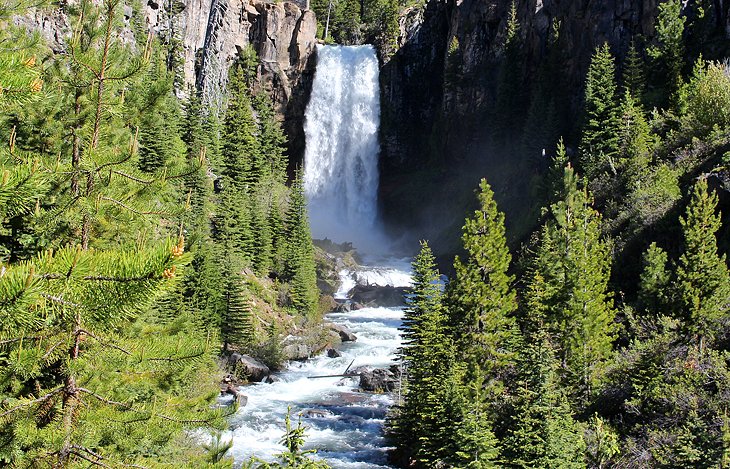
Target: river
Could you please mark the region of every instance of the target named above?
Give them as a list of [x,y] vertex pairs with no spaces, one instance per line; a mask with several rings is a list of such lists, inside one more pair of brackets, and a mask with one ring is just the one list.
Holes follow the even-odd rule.
[[[323,354],[304,362],[292,362],[281,372],[274,375],[277,381],[273,383],[256,383],[243,388],[249,402],[231,419],[231,429],[223,439],[234,439],[231,453],[238,466],[253,455],[269,461],[284,448],[278,442],[284,432],[284,417],[290,405],[292,409],[293,422],[300,413],[303,423],[308,429],[305,449],[317,449],[317,456],[325,460],[335,469],[369,469],[390,467],[387,463],[387,449],[382,432],[387,410],[398,394],[358,392],[359,378],[310,378],[316,376],[342,373],[349,366],[355,367],[364,366],[387,368],[394,363],[396,349],[400,346],[401,308],[365,308],[348,312],[333,312],[324,317],[328,321],[346,326],[357,336],[357,341],[344,343],[339,347],[342,357],[330,358]],[[341,272],[341,289],[337,296],[343,297],[348,289],[356,283],[383,284],[387,283],[393,286],[406,286],[410,281],[406,260],[388,262],[396,267],[377,266],[363,269],[357,272]]]

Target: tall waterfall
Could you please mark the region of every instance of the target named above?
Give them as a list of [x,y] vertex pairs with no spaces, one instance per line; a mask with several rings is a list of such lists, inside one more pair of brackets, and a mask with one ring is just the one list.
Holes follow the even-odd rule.
[[304,127],[306,139],[304,187],[308,200],[313,235],[318,238],[327,237],[339,242],[350,241],[361,248],[372,244],[377,215],[378,163],[379,144],[378,137],[380,110],[378,75],[379,71],[374,47],[367,46],[318,46],[318,61],[310,101],[306,110]]

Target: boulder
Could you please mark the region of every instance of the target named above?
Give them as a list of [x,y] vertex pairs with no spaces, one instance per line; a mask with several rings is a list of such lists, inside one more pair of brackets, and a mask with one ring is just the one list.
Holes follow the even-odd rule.
[[398,377],[388,369],[376,368],[375,369],[360,371],[359,376],[360,376],[359,387],[364,391],[375,392],[394,391],[398,386]]
[[233,369],[237,377],[244,378],[250,382],[260,382],[270,374],[270,369],[265,364],[250,356],[234,353],[229,357],[228,362],[229,367]]
[[337,358],[342,356],[341,352],[333,348],[328,348],[327,351],[327,356],[330,358]]
[[245,407],[248,401],[248,397],[233,384],[229,384],[221,389],[221,396],[229,395],[234,397],[234,400],[227,404],[224,404],[227,406],[232,405],[234,401],[241,407]]
[[330,411],[322,409],[306,409],[301,413],[302,417],[307,418],[324,418],[334,415]]
[[310,356],[312,352],[309,346],[305,344],[301,343],[292,343],[283,347],[282,352],[283,356],[288,360],[295,360],[299,361],[303,360],[307,360]]
[[328,323],[327,326],[329,329],[338,333],[342,342],[352,342],[357,340],[357,338],[347,327],[340,325],[332,323]]
[[375,285],[357,285],[350,291],[351,302],[365,304],[369,306],[388,307],[396,307],[405,306],[405,301],[404,296],[408,289],[404,287],[383,286]]

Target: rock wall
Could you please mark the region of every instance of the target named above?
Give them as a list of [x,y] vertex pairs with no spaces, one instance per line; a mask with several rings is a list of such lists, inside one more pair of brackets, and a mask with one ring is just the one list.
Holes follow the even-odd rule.
[[[493,186],[500,208],[506,212],[508,229],[515,244],[530,231],[537,218],[536,185],[539,155],[525,155],[515,151],[508,154],[500,153],[489,146],[489,115],[495,104],[497,79],[504,54],[504,37],[512,0],[429,0],[424,6],[408,10],[400,17],[400,49],[382,67],[381,78],[382,102],[381,203],[386,221],[400,230],[405,226],[434,241],[434,248],[443,252],[458,246],[458,231],[469,206],[473,204],[473,191],[480,177],[486,177]],[[522,86],[529,97],[538,68],[547,56],[547,45],[555,23],[560,25],[561,68],[569,95],[561,105],[565,116],[561,133],[567,137],[577,126],[585,73],[595,46],[608,42],[615,54],[622,58],[633,38],[653,39],[659,0],[515,0],[519,25],[518,35],[524,45],[521,66],[525,79]],[[703,2],[714,6],[709,11],[716,35],[728,37],[730,1]],[[688,0],[682,5],[689,24],[698,10],[698,0]],[[455,37],[459,46],[449,53]],[[450,70],[449,62],[458,64],[456,71]],[[444,227],[447,232],[432,229],[437,226]]]

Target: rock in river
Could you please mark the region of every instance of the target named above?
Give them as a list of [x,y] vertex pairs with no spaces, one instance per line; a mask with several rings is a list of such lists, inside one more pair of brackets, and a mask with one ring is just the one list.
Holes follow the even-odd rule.
[[329,329],[338,333],[342,342],[352,342],[357,340],[357,338],[346,326],[330,323],[328,323],[327,326]]
[[228,366],[233,369],[237,377],[244,378],[250,382],[262,382],[270,373],[270,369],[265,364],[254,358],[247,355],[242,355],[234,352],[228,359]]

